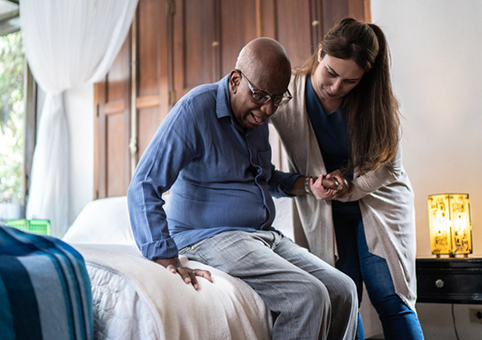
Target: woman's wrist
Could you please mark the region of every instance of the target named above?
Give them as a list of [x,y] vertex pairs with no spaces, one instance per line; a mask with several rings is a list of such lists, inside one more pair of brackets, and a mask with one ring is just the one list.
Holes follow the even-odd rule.
[[304,182],[304,188],[306,193],[309,194],[313,194],[311,189],[310,186],[310,181],[312,177],[305,177]]
[[304,180],[304,187],[306,194],[313,194],[311,187],[311,179],[313,179],[313,184],[318,178],[319,177],[306,176]]

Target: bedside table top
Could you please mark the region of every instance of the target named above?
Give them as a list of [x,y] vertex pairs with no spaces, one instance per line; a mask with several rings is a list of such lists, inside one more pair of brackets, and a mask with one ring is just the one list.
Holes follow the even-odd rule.
[[457,268],[482,268],[482,258],[416,258],[416,269],[423,268]]

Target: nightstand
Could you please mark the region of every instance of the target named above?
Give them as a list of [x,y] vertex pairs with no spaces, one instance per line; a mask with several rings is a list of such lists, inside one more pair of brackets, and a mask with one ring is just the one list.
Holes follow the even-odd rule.
[[441,303],[482,304],[482,258],[459,258],[423,259],[416,259],[416,266],[418,297],[417,302]]

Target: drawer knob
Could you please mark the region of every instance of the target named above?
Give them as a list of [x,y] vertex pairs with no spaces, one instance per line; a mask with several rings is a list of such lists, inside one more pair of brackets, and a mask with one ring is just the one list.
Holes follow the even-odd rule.
[[435,282],[435,286],[438,288],[442,288],[444,285],[444,281],[441,279],[437,279]]

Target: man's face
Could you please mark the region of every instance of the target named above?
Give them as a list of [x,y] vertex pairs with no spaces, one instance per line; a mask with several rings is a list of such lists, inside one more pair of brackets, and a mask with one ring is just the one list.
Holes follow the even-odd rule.
[[[269,72],[255,73],[252,77],[248,78],[244,72],[239,70],[232,70],[230,78],[231,107],[235,118],[242,128],[254,128],[265,123],[268,118],[276,112],[277,108],[273,99],[285,95],[289,81],[289,77],[275,74],[268,77]],[[272,98],[263,104],[256,102],[256,98],[262,97],[264,93]]]

